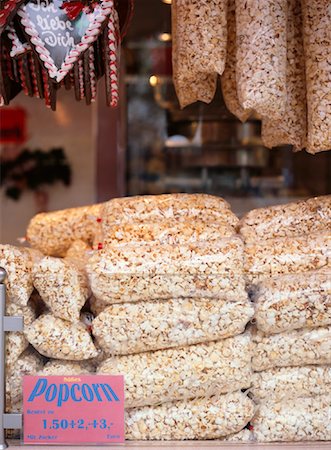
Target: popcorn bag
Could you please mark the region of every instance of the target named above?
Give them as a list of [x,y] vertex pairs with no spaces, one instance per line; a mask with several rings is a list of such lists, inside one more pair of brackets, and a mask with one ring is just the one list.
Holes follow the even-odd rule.
[[287,96],[286,87],[286,57],[287,41],[286,32],[287,0],[236,0],[236,31],[237,37],[236,74],[238,95],[241,106],[246,110],[253,109],[260,115],[272,119],[281,119],[285,112]]
[[331,395],[325,391],[324,395],[313,397],[296,399],[292,400],[287,399],[282,402],[268,402],[260,406],[257,413],[251,422],[253,427],[253,434],[258,442],[272,442],[283,441],[287,442],[304,441],[327,441],[331,439],[330,407],[331,401]]
[[303,48],[302,25],[302,15],[300,1],[294,0],[289,0],[287,4],[288,8],[287,21],[287,50],[286,83],[287,92],[285,113],[281,118],[276,120],[265,117],[262,122],[262,140],[264,145],[270,148],[283,145],[292,145],[295,150],[301,150],[306,147],[306,124],[307,120],[306,103],[305,57]]
[[222,339],[242,333],[255,312],[253,307],[248,300],[230,302],[220,299],[189,299],[170,299],[166,301],[151,301],[109,305],[93,320],[92,329],[93,333],[99,345],[109,356],[136,353],[207,342],[215,340]]
[[258,284],[254,293],[252,293],[255,307],[255,321],[257,329],[267,334],[279,333],[302,328],[310,328],[331,325],[331,268],[316,271],[291,275],[286,275],[268,279]]
[[119,356],[107,359],[97,368],[97,373],[104,374],[125,374],[125,388],[126,408],[148,405],[155,405],[173,400],[190,399],[200,397],[209,397],[217,394],[236,391],[250,386],[252,373],[251,366],[251,344],[249,335],[242,335],[214,342],[152,352],[146,352],[133,355]]
[[8,301],[24,306],[28,303],[30,297],[33,291],[32,269],[33,263],[32,255],[28,249],[16,247],[15,246],[0,244],[0,266],[5,269],[7,274],[6,283],[6,294]]
[[102,219],[102,229],[106,237],[114,224],[118,224],[122,225],[128,223],[132,224],[141,223],[163,223],[164,219],[173,219],[185,222],[188,220],[198,219],[207,223],[213,222],[214,223],[222,222],[234,227],[238,224],[238,218],[231,210],[230,206],[223,198],[205,194],[164,194],[160,195],[138,196],[113,199],[104,203],[100,212]]
[[77,240],[81,240],[91,245],[96,232],[97,224],[97,220],[100,216],[100,205],[92,205],[51,212],[38,214],[31,219],[27,229],[27,239],[31,246],[37,249],[46,255],[53,256],[65,256],[72,243]]
[[314,329],[303,329],[267,336],[257,330],[253,335],[253,351],[252,366],[255,371],[261,371],[277,367],[302,366],[311,364],[316,365],[331,364],[331,326],[326,327],[321,327]]
[[228,110],[238,118],[241,122],[245,122],[249,118],[253,111],[245,109],[240,105],[238,97],[237,87],[236,72],[237,50],[236,25],[235,8],[235,0],[229,0],[228,4],[227,21],[228,36],[226,61],[224,71],[221,77],[221,83],[223,99]]
[[95,253],[90,259],[87,266],[87,270],[92,291],[95,297],[111,304],[116,303],[166,299],[186,297],[191,298],[224,298],[234,301],[246,298],[245,283],[242,276],[243,270],[243,242],[236,237],[215,242],[212,247],[206,242],[178,246],[166,244],[116,245],[108,246],[102,250]]
[[[197,40],[196,31],[196,22],[197,18],[193,14],[199,10],[199,5],[190,0],[175,0],[172,4],[172,36],[173,46],[172,57],[173,81],[180,106],[183,108],[197,101],[202,101],[206,103],[210,103],[214,96],[216,89],[217,77],[217,73],[210,73],[198,70],[199,65],[194,65],[195,51],[191,52],[191,33],[193,28],[193,35]],[[191,14],[187,13],[189,5]]]
[[298,237],[280,238],[267,240],[256,243],[250,243],[245,246],[245,265],[247,281],[251,284],[254,284],[270,278],[285,274],[291,274],[308,272],[319,269],[331,269],[331,263],[330,257],[331,247],[331,232],[317,234],[305,235]]
[[307,366],[298,367],[286,367],[274,368],[262,372],[254,373],[253,378],[253,384],[250,391],[255,401],[259,403],[271,400],[276,403],[283,401],[308,397],[322,396],[331,390],[331,366]]
[[127,411],[126,416],[126,435],[128,440],[181,440],[204,439],[218,439],[230,434],[238,432],[244,428],[254,414],[255,407],[253,402],[244,394],[240,392],[231,393],[214,397],[180,401],[152,407],[135,408]]
[[328,0],[302,0],[303,28],[307,93],[308,121],[307,150],[310,154],[331,149],[331,100],[330,96],[331,82],[331,74],[327,57],[331,51],[331,43],[330,28],[331,12],[330,5]]
[[226,55],[227,31],[227,0],[205,0],[201,1],[191,0],[176,0],[177,15],[181,18],[182,22],[178,22],[179,44],[185,45],[185,57],[197,75],[201,73],[215,74],[222,75],[224,70]]
[[238,229],[245,242],[251,242],[275,238],[286,237],[304,236],[313,233],[331,231],[331,195],[327,195],[296,202],[251,210],[241,219]]
[[76,323],[72,323],[56,317],[50,314],[45,314],[37,318],[25,331],[25,336],[29,343],[42,355],[52,358],[58,359],[79,361],[92,358],[97,356],[98,352],[94,345],[91,337],[84,324],[80,322]]
[[89,292],[87,276],[85,272],[73,264],[68,260],[46,256],[33,266],[32,272],[34,285],[45,303],[56,318],[57,317],[74,322],[79,321],[80,315],[80,311],[84,305],[89,296]]

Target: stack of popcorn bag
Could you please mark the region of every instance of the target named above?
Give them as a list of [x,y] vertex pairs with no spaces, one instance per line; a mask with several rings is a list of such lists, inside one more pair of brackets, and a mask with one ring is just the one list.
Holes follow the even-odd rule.
[[[252,347],[250,334],[245,329],[254,312],[245,289],[244,270],[244,245],[236,230],[238,220],[223,199],[206,195],[173,194],[167,195],[114,199],[103,204],[38,215],[32,219],[27,232],[28,242],[44,254],[33,265],[31,270],[33,283],[48,309],[26,328],[25,336],[34,349],[49,360],[38,372],[49,375],[70,375],[82,373],[123,374],[125,379],[126,439],[137,440],[222,439],[228,441],[248,440],[250,433],[245,427],[254,415],[254,403],[244,391],[251,386],[253,373],[251,365]],[[95,317],[92,324],[90,310]]]
[[89,259],[87,270],[93,294],[92,309],[97,315],[92,324],[92,332],[105,358],[96,369],[98,374],[125,374],[126,438],[130,440],[161,440],[212,439],[247,440],[247,430],[242,431],[254,414],[254,403],[242,390],[250,387],[252,378],[251,359],[251,339],[245,329],[254,312],[246,294],[243,273],[243,243],[234,230],[238,221],[224,200],[212,196],[179,194],[111,200],[101,207],[102,248]]
[[7,271],[6,286],[6,314],[12,316],[23,316],[24,332],[7,332],[6,359],[6,408],[8,412],[22,411],[22,379],[24,375],[47,374],[47,375],[89,373],[95,369],[94,359],[99,355],[99,351],[95,348],[90,332],[89,314],[81,310],[90,295],[85,267],[91,238],[91,223],[96,215],[96,206],[79,208],[46,214],[39,214],[32,220],[28,230],[34,248],[0,245],[0,266]]
[[[331,439],[329,415],[331,374],[331,196],[321,197],[297,203],[251,211],[239,222],[224,199],[202,194],[174,194],[113,199],[103,204],[39,214],[32,219],[27,231],[27,237],[32,249],[4,245],[0,246],[0,263],[7,271],[7,314],[24,316],[24,333],[7,333],[7,411],[20,411],[22,403],[22,376],[26,374],[62,375],[96,374],[124,374],[125,381],[126,439],[133,440],[217,439],[232,442],[255,440],[259,442]],[[254,316],[255,325],[248,326]],[[246,429],[250,422],[254,431]]]
[[[41,255],[36,251],[24,248],[1,244],[0,247],[0,267],[4,267],[7,273],[6,284],[6,316],[23,316],[24,328],[28,327],[36,319],[39,308],[39,300],[34,290],[32,279],[32,268],[34,263]],[[41,356],[33,350],[23,332],[8,332],[6,335],[6,408],[7,412],[11,412],[20,411],[22,407],[22,390],[21,385],[22,375],[34,375],[43,365],[43,360]]]
[[241,221],[239,229],[245,243],[245,270],[251,297],[255,305],[255,328],[252,334],[253,346],[252,366],[255,372],[251,392],[252,397],[258,405],[257,412],[251,422],[254,437],[258,442],[331,440],[330,410],[331,400],[331,196],[324,196],[295,203],[250,211]]

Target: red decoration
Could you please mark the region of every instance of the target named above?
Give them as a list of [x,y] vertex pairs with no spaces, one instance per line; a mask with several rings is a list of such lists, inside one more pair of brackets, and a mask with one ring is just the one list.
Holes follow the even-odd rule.
[[71,21],[76,19],[82,11],[84,7],[84,5],[81,1],[77,1],[76,0],[72,1],[68,1],[63,3],[61,7],[62,10],[63,8],[68,17]]
[[13,16],[20,5],[24,0],[6,0],[3,5],[0,9],[0,35],[4,29],[8,24],[11,19],[12,15]]
[[26,113],[24,109],[17,107],[15,108],[10,108],[0,109],[0,142],[3,144],[23,144],[26,140]]

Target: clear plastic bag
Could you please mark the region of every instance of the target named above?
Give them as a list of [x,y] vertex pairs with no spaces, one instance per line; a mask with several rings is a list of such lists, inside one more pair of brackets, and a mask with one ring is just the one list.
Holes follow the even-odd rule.
[[71,263],[67,260],[48,256],[46,256],[33,266],[33,283],[43,300],[50,309],[54,316],[73,322],[79,322],[80,311],[89,296],[88,278],[85,271]]
[[142,302],[111,305],[106,309],[93,321],[92,332],[101,348],[109,355],[122,355],[207,342],[222,339],[242,333],[254,313],[254,309],[248,300],[239,302],[229,302],[219,299],[171,299],[166,301]]
[[258,331],[253,334],[253,351],[252,366],[255,371],[262,371],[277,367],[298,366],[322,364],[331,364],[331,326],[312,329],[303,329],[267,336]]
[[323,268],[331,268],[331,261],[330,257],[331,251],[331,232],[326,233],[314,234],[298,237],[280,238],[257,242],[256,244],[250,243],[245,246],[245,269],[248,282],[252,284],[257,283],[282,274],[297,274],[311,271]]
[[262,403],[269,400],[276,402],[285,401],[289,399],[297,399],[303,397],[313,397],[331,392],[331,366],[304,366],[302,367],[288,367],[274,368],[267,371],[260,372],[253,375],[253,381],[250,393],[255,401]]
[[216,242],[222,239],[235,236],[236,232],[233,226],[222,222],[208,222],[197,219],[189,219],[185,221],[179,221],[175,219],[164,219],[157,222],[140,222],[124,223],[107,227],[107,231],[102,243],[104,247],[115,244],[139,244],[148,243],[181,244],[185,244],[197,242]]
[[212,298],[219,298],[236,301],[246,298],[245,285],[243,275],[243,243],[239,237],[221,240],[211,246],[207,243],[183,245],[168,245],[164,244],[152,245],[125,245],[109,246],[93,255],[90,259],[87,268],[92,291],[95,297],[109,303],[117,303],[132,302],[142,300],[156,300],[186,297],[191,298],[207,297]]
[[184,347],[110,358],[105,361],[98,367],[97,374],[125,374],[125,399],[127,408],[149,405],[154,405],[170,401],[215,395],[250,387],[252,379],[251,356],[251,340],[249,334],[244,334],[215,342]]
[[[28,348],[28,342],[25,337],[23,332],[8,332],[6,335],[6,365],[9,370],[13,370],[16,366],[18,360],[21,356],[24,351]],[[26,306],[18,305],[15,303],[8,302],[6,305],[6,314],[9,316],[23,316],[24,327],[30,325],[36,318],[36,312],[33,304],[30,300]]]
[[100,205],[86,206],[38,214],[31,219],[27,229],[27,239],[31,246],[39,250],[46,255],[64,257],[72,243],[77,240],[82,240],[91,245],[97,232],[98,224],[97,220],[100,216]]
[[281,237],[302,236],[312,233],[327,231],[331,231],[331,195],[326,195],[301,201],[251,210],[241,220],[238,228],[239,232],[246,242],[251,242]]
[[25,248],[21,248],[5,244],[0,244],[0,266],[5,269],[7,273],[6,284],[6,290],[7,300],[22,306],[26,306],[33,291],[32,271],[33,259],[29,250]]
[[266,280],[258,285],[253,295],[253,299],[255,306],[255,319],[256,327],[261,331],[267,334],[276,333],[297,329],[324,326],[331,324],[331,267],[328,269],[294,275],[287,275]]
[[240,105],[237,92],[236,67],[236,53],[237,51],[236,34],[235,0],[229,0],[228,6],[227,19],[228,36],[227,45],[227,51],[225,68],[221,78],[222,95],[225,103],[228,110],[243,122],[244,122],[249,118],[252,113],[252,110],[246,110]]
[[302,396],[300,399],[287,399],[282,402],[267,402],[260,405],[251,423],[253,427],[253,434],[257,442],[277,442],[282,441],[286,442],[303,441],[322,441],[331,440],[331,429],[330,412],[331,396],[327,391],[325,394],[320,396],[307,398]]
[[54,317],[50,314],[46,314],[39,317],[29,326],[25,330],[25,335],[30,344],[41,354],[48,357],[58,359],[79,361],[96,357],[99,353],[94,345],[91,337],[85,325],[81,323],[71,323],[62,319]]
[[223,73],[225,64],[227,39],[227,0],[175,0],[178,20],[177,25],[177,32],[186,39],[182,41],[179,38],[179,43],[185,45],[185,54],[196,73],[216,73],[220,75]]
[[51,376],[57,376],[59,375],[64,376],[87,375],[93,373],[93,365],[86,361],[81,362],[73,361],[49,360],[42,369],[39,370],[38,375]]
[[255,407],[253,402],[249,399],[247,395],[241,392],[236,392],[223,395],[186,401],[180,401],[153,407],[138,408],[127,411],[125,419],[126,425],[125,432],[127,440],[172,440],[217,439],[238,432],[243,429],[253,416]]
[[22,412],[22,402],[23,400],[22,383],[24,375],[36,375],[38,371],[42,369],[44,363],[43,360],[38,353],[28,348],[17,360],[14,366],[12,366],[7,369],[6,378],[7,410]]
[[292,145],[295,150],[302,150],[306,145],[306,126],[307,122],[306,99],[305,60],[303,45],[302,30],[302,18],[300,1],[296,0],[289,0],[288,5],[287,28],[287,55],[286,78],[287,101],[284,115],[280,119],[276,119],[265,117],[262,122],[262,140],[264,145],[270,148],[283,145]]
[[[196,23],[194,16],[190,16],[187,12],[191,10],[188,6],[189,2],[186,0],[174,0],[172,4],[172,40],[173,44],[172,53],[173,80],[179,103],[182,108],[197,101],[202,101],[210,104],[215,94],[217,78],[217,73],[200,72],[194,63],[195,55],[192,51],[191,38],[191,28]],[[192,11],[198,9],[198,5],[193,5],[192,1]],[[193,33],[196,34],[196,29]]]
[[158,223],[166,219],[185,222],[188,220],[194,220],[198,219],[207,223],[215,223],[219,222],[220,226],[227,225],[234,227],[238,224],[239,220],[231,210],[230,206],[223,198],[205,194],[164,194],[160,195],[137,196],[112,199],[102,205],[101,212],[103,233],[105,238],[111,233],[112,227],[116,224],[122,225],[124,223]]
[[329,56],[331,52],[331,35],[330,31],[331,13],[331,9],[329,0],[302,0],[303,24],[304,48],[305,52],[308,116],[308,122],[307,151],[313,154],[322,151],[331,149],[331,78],[330,61]]
[[241,106],[245,109],[253,109],[263,117],[274,119],[281,118],[285,112],[287,95],[286,90],[286,32],[287,0],[236,0],[237,59],[236,64],[237,86],[238,95]]

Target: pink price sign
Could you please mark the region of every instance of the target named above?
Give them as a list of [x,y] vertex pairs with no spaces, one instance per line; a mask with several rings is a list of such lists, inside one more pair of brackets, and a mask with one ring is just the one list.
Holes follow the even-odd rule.
[[23,382],[24,414],[24,444],[73,444],[92,443],[99,444],[124,442],[124,378],[120,375],[113,376],[101,375],[83,375],[79,376],[25,376]]

